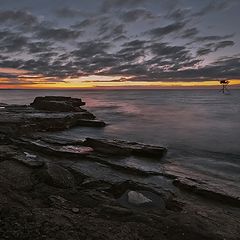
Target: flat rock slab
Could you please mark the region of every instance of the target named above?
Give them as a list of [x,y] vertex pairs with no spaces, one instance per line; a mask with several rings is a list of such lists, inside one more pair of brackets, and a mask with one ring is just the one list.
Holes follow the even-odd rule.
[[219,201],[219,202],[223,202],[227,204],[236,206],[240,207],[240,197],[237,193],[233,192],[225,191],[221,185],[215,185],[204,181],[199,183],[193,179],[192,180],[187,178],[177,178],[177,179],[173,181],[174,185],[184,190],[203,196],[209,199],[213,199]]
[[212,177],[204,175],[200,173],[194,172],[184,167],[172,164],[165,164],[165,170],[164,175],[174,178],[173,184],[182,190],[187,191],[194,194],[200,195],[213,200],[227,204],[238,206],[240,206],[240,192],[239,187],[226,180],[216,179]]
[[94,150],[93,148],[84,146],[85,145],[79,145],[80,143],[77,145],[67,145],[69,144],[64,145],[54,144],[54,142],[50,143],[40,140],[33,140],[25,138],[21,138],[18,142],[18,144],[23,146],[34,151],[41,153],[51,154],[53,156],[60,156],[60,157],[64,156],[73,157],[77,157],[91,154]]
[[149,157],[159,158],[163,157],[166,153],[167,152],[167,148],[163,147],[148,145],[143,144],[134,142],[130,142],[118,140],[97,139],[90,138],[86,138],[84,142],[85,145],[91,147],[98,152],[115,155],[133,155]]
[[62,147],[58,150],[61,152],[73,154],[87,155],[93,152],[94,151],[93,148],[89,147],[81,146],[67,145]]

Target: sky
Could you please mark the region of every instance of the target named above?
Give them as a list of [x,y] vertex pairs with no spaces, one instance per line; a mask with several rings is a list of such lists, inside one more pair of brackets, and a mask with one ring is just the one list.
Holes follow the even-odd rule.
[[210,87],[219,85],[220,80],[230,80],[230,84],[234,86],[240,86],[240,33],[239,29],[240,17],[240,0],[80,0],[20,0],[0,0],[0,88],[86,88],[103,87],[128,88],[137,87],[150,88]]

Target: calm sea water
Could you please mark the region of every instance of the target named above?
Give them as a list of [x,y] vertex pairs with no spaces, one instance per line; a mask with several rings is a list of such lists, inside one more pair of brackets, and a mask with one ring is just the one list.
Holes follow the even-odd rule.
[[66,91],[32,90],[0,90],[0,102],[23,104],[29,104],[36,96],[53,95],[61,95],[81,98],[88,103],[86,108],[95,114],[97,118],[102,119],[109,124],[106,128],[94,130],[90,128],[75,128],[65,132],[58,134],[64,137],[74,139],[81,139],[87,136],[115,138],[166,146],[170,149],[167,158],[170,161],[175,162],[195,171],[203,172],[206,174],[240,183],[240,90],[232,90],[230,95],[225,95],[221,94],[216,90],[118,90]]

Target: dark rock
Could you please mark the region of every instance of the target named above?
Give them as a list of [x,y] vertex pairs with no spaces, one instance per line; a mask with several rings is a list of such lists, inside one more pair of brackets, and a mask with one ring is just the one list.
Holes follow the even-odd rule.
[[82,187],[89,189],[96,189],[105,191],[106,190],[110,189],[113,186],[109,183],[101,180],[91,179],[93,178],[89,178],[85,179],[81,184],[81,188]]
[[3,145],[9,145],[11,143],[8,137],[9,136],[4,135],[6,134],[0,133],[0,144]]
[[15,156],[18,154],[17,149],[17,148],[12,145],[0,145],[0,161],[2,161],[13,158]]
[[73,127],[77,126],[100,127],[104,127],[105,123],[102,121],[95,120],[96,117],[91,113],[79,107],[85,104],[79,99],[74,98],[58,97],[37,97],[31,105],[32,106],[22,105],[9,105],[5,107],[0,112],[0,133],[16,135],[16,134],[20,135],[36,131],[42,132],[47,131],[59,131],[67,129]]
[[183,202],[173,199],[168,199],[170,200],[166,201],[166,209],[170,210],[171,211],[179,212],[182,211],[185,204]]
[[81,146],[79,141],[79,145],[60,145],[52,143],[48,143],[44,141],[40,140],[34,140],[26,138],[22,138],[19,140],[15,140],[16,143],[28,149],[42,153],[50,154],[53,156],[57,156],[64,157],[62,156],[73,157],[77,157],[84,156],[90,154],[94,151],[93,148],[82,145]]
[[118,140],[97,139],[90,138],[86,138],[84,144],[91,147],[96,151],[108,154],[117,155],[133,155],[149,157],[161,158],[162,157],[166,154],[167,150],[165,147],[161,147],[142,144],[140,143],[130,142]]
[[47,163],[47,168],[39,172],[40,173],[40,177],[48,185],[60,188],[73,188],[75,185],[74,177],[73,176],[68,170],[56,164],[49,163],[48,165]]
[[79,208],[73,208],[71,209],[73,213],[79,213],[80,209],[79,211]]
[[94,118],[95,118],[93,115],[87,112],[84,112],[80,113],[64,113],[52,114],[54,113],[49,114],[45,113],[40,116],[41,115],[26,115],[27,120],[35,124],[34,126],[35,130],[40,131],[58,131],[68,129],[75,126],[79,126],[79,121],[83,120],[92,122],[90,121]]
[[139,205],[143,204],[150,203],[153,201],[142,194],[142,193],[134,191],[130,191],[126,194],[128,195],[128,201],[130,204]]
[[193,171],[181,166],[176,163],[169,163],[165,165],[165,170],[164,175],[173,179],[173,185],[174,185],[183,191],[185,191],[195,195],[199,195],[204,197],[209,200],[217,202],[222,202],[229,205],[240,206],[240,191],[239,187],[231,182],[224,180],[219,179],[203,174],[199,171]]
[[151,208],[155,208],[163,210],[165,210],[166,206],[165,200],[160,196],[152,192],[144,190],[140,190],[136,191],[131,189],[128,189],[118,200],[119,203],[123,206],[129,208],[144,208],[146,209]]
[[0,107],[4,108],[5,107],[9,105],[5,103],[4,103],[0,103]]
[[116,215],[122,217],[120,216],[124,217],[132,215],[134,213],[129,209],[118,206],[114,206],[104,205],[102,211],[105,214]]
[[35,183],[33,180],[31,176],[32,172],[33,171],[22,164],[18,163],[17,162],[8,160],[9,161],[6,161],[0,162],[0,177],[4,178],[4,181],[8,184],[10,184],[13,189],[22,190],[29,190],[33,187]]
[[237,194],[230,194],[229,192],[223,191],[225,190],[220,187],[222,186],[212,186],[206,183],[202,182],[195,181],[187,178],[178,178],[173,181],[173,184],[183,190],[196,194],[203,196],[209,199],[212,199],[216,201],[223,202],[226,204],[232,205],[240,207],[240,198]]
[[50,206],[52,206],[58,208],[63,209],[67,208],[69,204],[68,205],[68,201],[64,198],[60,196],[56,195],[52,195],[48,197],[49,202]]
[[33,103],[30,105],[36,109],[41,110],[53,111],[60,112],[74,112],[81,111],[80,105],[81,106],[85,105],[85,103],[80,99],[68,97],[54,96],[46,96],[44,97],[36,97]]
[[36,155],[31,154],[27,152],[24,152],[24,155],[17,155],[12,158],[27,166],[31,168],[39,168],[43,167],[45,163]]

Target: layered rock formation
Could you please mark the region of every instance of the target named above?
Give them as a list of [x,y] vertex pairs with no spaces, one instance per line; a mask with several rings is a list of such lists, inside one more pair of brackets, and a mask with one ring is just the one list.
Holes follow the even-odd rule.
[[0,128],[1,132],[12,133],[16,134],[17,133],[22,134],[27,131],[29,132],[38,131],[53,131],[64,130],[73,127],[80,126],[101,127],[105,127],[105,122],[97,120],[95,116],[89,112],[81,108],[85,103],[78,99],[67,97],[53,96],[55,97],[48,96],[46,97],[37,97],[34,101],[30,106],[26,105],[6,105],[2,106],[0,113]]

